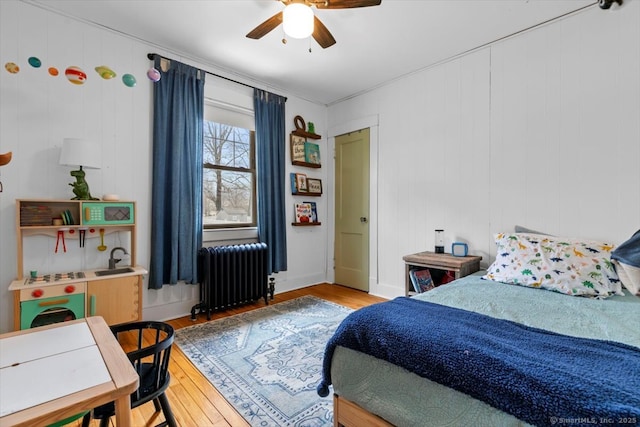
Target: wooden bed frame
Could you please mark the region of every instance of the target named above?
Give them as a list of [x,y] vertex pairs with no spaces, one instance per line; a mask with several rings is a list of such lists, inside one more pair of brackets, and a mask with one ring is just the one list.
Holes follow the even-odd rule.
[[373,427],[392,427],[394,426],[376,415],[372,414],[356,404],[335,394],[334,395],[333,403],[334,401],[334,427],[360,427],[364,426]]

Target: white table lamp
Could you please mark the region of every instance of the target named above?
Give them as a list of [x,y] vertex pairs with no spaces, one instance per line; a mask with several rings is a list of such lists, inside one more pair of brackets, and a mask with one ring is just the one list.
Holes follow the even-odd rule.
[[79,170],[71,170],[70,175],[75,178],[75,182],[69,184],[73,189],[75,196],[71,200],[97,200],[97,198],[93,198],[90,193],[88,184],[85,179],[85,173],[83,168],[90,169],[100,169],[100,161],[99,148],[98,144],[81,139],[73,138],[64,138],[59,160],[59,165],[72,166],[79,166]]

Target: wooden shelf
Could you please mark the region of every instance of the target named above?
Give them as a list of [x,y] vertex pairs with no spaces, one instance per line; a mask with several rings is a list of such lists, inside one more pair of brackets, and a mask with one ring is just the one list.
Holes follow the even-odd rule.
[[[60,229],[93,229],[97,230],[101,228],[106,230],[113,229],[128,229],[132,227],[129,225],[124,225],[120,224],[112,225],[107,224],[101,225],[90,225],[72,224],[64,225],[48,225],[44,226],[36,225],[30,225],[18,226],[23,232],[40,231],[46,233],[49,231],[56,231]],[[37,234],[36,232],[31,234]]]
[[314,197],[321,197],[322,195],[322,193],[318,193],[302,192],[298,192],[296,193],[292,193],[293,196],[297,196]]
[[292,134],[298,136],[311,139],[321,139],[320,135],[314,133],[310,133],[299,129],[295,129],[297,130],[292,131]]
[[321,224],[321,222],[316,222],[298,223],[294,222],[290,224],[293,226],[320,226]]
[[292,165],[301,166],[311,168],[321,168],[321,165],[319,164],[309,163],[301,161],[291,161]]

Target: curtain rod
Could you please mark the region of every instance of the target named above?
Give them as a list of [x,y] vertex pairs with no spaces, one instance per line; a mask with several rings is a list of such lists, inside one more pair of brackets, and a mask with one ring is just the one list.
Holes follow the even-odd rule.
[[[201,70],[208,74],[228,81],[253,89],[260,89],[245,83],[220,75],[205,70]],[[156,56],[166,60],[173,61],[172,59],[168,58],[156,53],[148,53],[147,56],[149,60],[154,60]],[[285,99],[285,103],[287,101],[287,97],[282,97]],[[282,95],[277,95],[280,96]]]

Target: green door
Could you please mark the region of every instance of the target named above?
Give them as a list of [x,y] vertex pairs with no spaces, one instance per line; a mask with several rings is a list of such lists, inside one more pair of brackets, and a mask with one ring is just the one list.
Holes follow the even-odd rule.
[[365,291],[369,291],[369,185],[369,128],[336,137],[336,172],[335,180],[336,184],[335,217],[335,283]]

